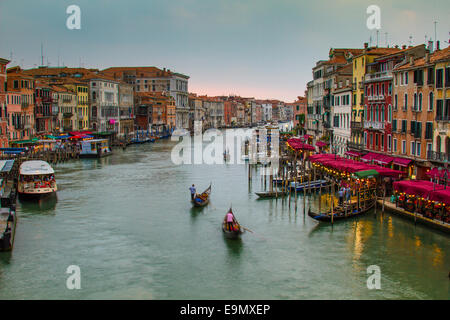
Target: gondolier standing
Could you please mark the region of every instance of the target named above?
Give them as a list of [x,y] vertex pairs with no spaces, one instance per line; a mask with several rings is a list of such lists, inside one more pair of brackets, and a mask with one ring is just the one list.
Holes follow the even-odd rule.
[[191,200],[193,200],[196,194],[196,189],[194,184],[191,184],[193,185],[189,188],[191,193]]

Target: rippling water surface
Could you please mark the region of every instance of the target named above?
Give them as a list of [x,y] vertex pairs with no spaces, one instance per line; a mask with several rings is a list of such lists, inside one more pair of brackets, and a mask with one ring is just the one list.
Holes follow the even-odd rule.
[[[299,196],[297,213],[285,200],[258,200],[254,192],[261,189],[261,177],[254,173],[253,182],[249,187],[246,165],[194,165],[173,166],[170,160],[170,152],[174,142],[160,141],[152,144],[131,146],[124,151],[116,150],[114,155],[100,160],[79,160],[56,165],[55,170],[59,188],[57,199],[38,203],[18,203],[18,222],[14,252],[0,255],[0,298],[5,299],[386,299],[449,299],[450,243],[448,236],[388,214],[368,214],[363,217],[330,225],[319,225],[303,213],[303,199]],[[226,240],[220,228],[222,218],[231,204],[239,222],[254,232],[244,234],[241,241]],[[188,187],[193,183],[200,189],[206,188],[211,181],[212,185],[211,203],[203,209],[192,209]],[[77,264],[81,270],[81,290],[67,290],[66,285],[66,267]],[[367,268],[377,264],[381,270],[381,290],[367,289]],[[317,205],[317,199],[308,199],[305,206]]]

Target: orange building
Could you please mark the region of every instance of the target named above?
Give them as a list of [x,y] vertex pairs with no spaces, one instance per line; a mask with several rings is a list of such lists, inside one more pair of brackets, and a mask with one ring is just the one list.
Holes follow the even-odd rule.
[[7,103],[7,96],[5,88],[6,80],[6,66],[11,61],[4,59],[0,58],[0,147],[8,147],[9,143],[8,142],[8,138]]
[[35,82],[33,77],[23,73],[21,67],[14,67],[7,70],[7,88],[9,101],[7,101],[8,105],[8,115],[10,122],[10,126],[11,136],[15,136],[14,140],[26,140],[31,138],[35,133],[34,101]]

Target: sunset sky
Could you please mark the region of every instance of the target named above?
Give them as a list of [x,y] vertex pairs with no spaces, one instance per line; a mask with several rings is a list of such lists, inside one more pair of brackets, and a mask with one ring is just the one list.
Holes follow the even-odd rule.
[[[89,67],[102,69],[111,66],[149,66],[164,67],[190,76],[189,91],[201,94],[216,95],[236,94],[247,97],[280,99],[288,102],[303,94],[307,83],[312,78],[311,69],[319,59],[327,59],[329,47],[349,47],[360,48],[372,38],[372,45],[376,45],[376,31],[368,30],[366,26],[367,15],[366,8],[370,5],[378,5],[381,9],[381,28],[379,32],[379,46],[386,46],[386,33],[389,46],[425,43],[425,37],[434,39],[434,21],[438,21],[437,36],[442,48],[448,46],[450,26],[450,0],[417,1],[413,0],[378,1],[354,0],[312,1],[290,0],[172,0],[130,0],[126,1],[98,0],[51,0],[27,1],[0,0],[0,57],[14,60],[8,66],[20,65],[24,68],[31,68],[41,64],[41,42],[44,47],[44,63],[52,66]],[[66,26],[66,8],[73,3],[81,8],[81,30],[69,30]]]

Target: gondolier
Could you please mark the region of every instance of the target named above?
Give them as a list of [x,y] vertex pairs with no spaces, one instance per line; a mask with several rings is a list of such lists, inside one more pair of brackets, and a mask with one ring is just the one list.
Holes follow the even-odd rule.
[[196,194],[196,189],[194,184],[191,184],[193,185],[189,188],[191,193],[191,200],[194,200],[194,198]]

